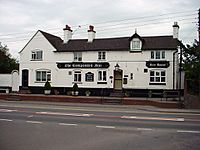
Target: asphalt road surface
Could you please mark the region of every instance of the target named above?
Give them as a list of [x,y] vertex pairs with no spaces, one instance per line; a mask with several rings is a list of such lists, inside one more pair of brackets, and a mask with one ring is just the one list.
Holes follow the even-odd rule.
[[116,150],[200,150],[200,113],[182,112],[173,112],[169,110],[168,112],[156,111],[150,111],[132,107],[121,107],[97,105],[93,106],[77,105],[66,105],[59,103],[42,103],[20,102],[12,102],[0,101],[0,150],[101,150],[105,149]]

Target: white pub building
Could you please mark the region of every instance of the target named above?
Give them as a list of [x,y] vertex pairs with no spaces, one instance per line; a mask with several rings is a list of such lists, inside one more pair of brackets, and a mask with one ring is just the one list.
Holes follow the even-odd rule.
[[179,77],[179,71],[178,52],[182,45],[178,39],[179,27],[176,21],[173,26],[173,35],[165,36],[141,36],[136,33],[129,37],[105,38],[96,39],[95,36],[96,33],[93,26],[89,26],[88,35],[88,39],[72,39],[72,30],[67,24],[64,30],[64,39],[54,35],[38,30],[35,34],[20,52],[20,89],[29,89],[33,93],[43,93],[43,88],[46,81],[50,81],[53,91],[56,90],[61,94],[65,94],[72,89],[73,84],[77,82],[79,89],[79,95],[85,95],[85,91],[90,91],[92,95],[103,95],[107,96],[116,91],[128,92],[130,96],[147,96],[149,91],[153,91],[174,90],[179,89],[179,85],[178,81]]

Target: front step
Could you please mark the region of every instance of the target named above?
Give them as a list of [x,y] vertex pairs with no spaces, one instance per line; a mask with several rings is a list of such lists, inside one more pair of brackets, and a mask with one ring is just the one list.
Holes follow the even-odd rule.
[[102,101],[106,104],[121,104],[122,102],[122,98],[120,97],[107,97]]
[[118,91],[114,91],[110,93],[110,97],[120,97],[120,98],[124,96],[124,93],[120,90]]

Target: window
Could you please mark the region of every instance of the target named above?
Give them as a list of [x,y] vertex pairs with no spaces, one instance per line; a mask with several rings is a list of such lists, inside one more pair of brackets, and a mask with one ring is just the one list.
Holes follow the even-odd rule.
[[42,82],[51,81],[51,71],[47,70],[49,71],[41,70],[37,70],[36,73],[36,81],[38,82]]
[[32,51],[31,59],[34,60],[42,60],[43,51],[41,50],[34,50],[36,51]]
[[151,51],[151,59],[165,59],[165,51]]
[[131,42],[131,43],[130,47],[131,45],[130,49],[133,50],[141,50],[142,44],[142,42],[138,39],[133,39]]
[[74,52],[74,61],[77,62],[83,61],[82,60],[82,52]]
[[106,52],[98,52],[98,60],[106,60]]
[[102,81],[107,81],[107,72],[105,71],[98,71],[98,81],[102,82],[100,81],[104,82]]
[[81,82],[81,71],[74,71],[74,82]]
[[163,71],[159,70],[151,70],[150,73],[150,83],[165,83],[166,81],[166,72],[162,70]]
[[90,72],[89,72],[85,74],[85,81],[88,82],[93,82],[94,80],[94,74]]

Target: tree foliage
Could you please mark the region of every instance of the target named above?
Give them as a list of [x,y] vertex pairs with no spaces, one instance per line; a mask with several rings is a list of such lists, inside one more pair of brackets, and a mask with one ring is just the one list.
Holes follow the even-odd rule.
[[200,48],[198,42],[199,41],[195,41],[192,46],[189,45],[188,44],[186,49],[184,49],[183,54],[183,65],[185,72],[186,78],[189,79],[198,80],[200,76]]
[[8,50],[7,46],[3,46],[0,41],[0,73],[11,73],[13,69],[14,70],[18,70],[19,69],[19,65],[16,60],[17,59],[11,58],[11,54],[9,52],[9,48]]

